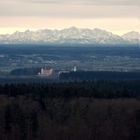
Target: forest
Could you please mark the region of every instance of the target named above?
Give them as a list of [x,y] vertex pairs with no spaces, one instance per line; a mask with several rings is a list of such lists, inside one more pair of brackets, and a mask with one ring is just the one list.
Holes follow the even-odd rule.
[[120,71],[78,71],[74,72],[72,71],[68,73],[62,73],[59,75],[59,79],[64,80],[83,80],[81,81],[86,80],[109,80],[113,81],[120,80],[140,80],[140,72],[136,72],[128,71],[130,72]]
[[140,138],[140,81],[83,81],[79,82],[75,81],[75,82],[46,83],[13,83],[5,84],[7,83],[0,84],[0,140],[139,140]]

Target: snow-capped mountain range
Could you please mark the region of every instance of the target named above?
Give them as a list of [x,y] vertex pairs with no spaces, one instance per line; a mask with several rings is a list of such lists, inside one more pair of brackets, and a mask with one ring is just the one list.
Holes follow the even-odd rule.
[[60,30],[56,30],[44,29],[36,31],[31,31],[27,30],[24,32],[18,32],[18,31],[12,34],[0,35],[0,44],[14,44],[21,43],[25,44],[32,43],[36,43],[55,44],[63,44],[67,43],[72,44],[140,44],[140,33],[136,32],[133,31],[123,35],[124,36],[119,36],[107,31],[95,28],[96,29],[87,29],[89,28],[82,29],[74,27],[70,27],[70,28]]

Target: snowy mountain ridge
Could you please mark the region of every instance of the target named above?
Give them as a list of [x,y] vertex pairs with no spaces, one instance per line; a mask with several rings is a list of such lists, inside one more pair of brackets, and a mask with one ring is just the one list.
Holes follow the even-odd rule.
[[119,36],[107,31],[103,30],[97,28],[93,29],[84,28],[82,29],[74,27],[69,27],[71,28],[68,28],[60,30],[56,30],[44,29],[35,31],[31,31],[27,30],[24,32],[18,32],[18,31],[10,35],[8,34],[4,35],[0,35],[0,42],[1,44],[5,44],[16,43],[14,44],[21,43],[36,43],[55,44],[63,44],[67,43],[72,44],[140,44],[140,33],[136,32],[133,31],[123,35],[124,36]]

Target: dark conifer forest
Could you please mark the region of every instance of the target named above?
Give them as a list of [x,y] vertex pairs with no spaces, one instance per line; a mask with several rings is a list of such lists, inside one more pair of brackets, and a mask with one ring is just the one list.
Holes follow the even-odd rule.
[[84,81],[82,82],[72,82],[50,83],[17,83],[5,84],[7,83],[0,84],[0,140],[139,140],[140,138],[140,81]]

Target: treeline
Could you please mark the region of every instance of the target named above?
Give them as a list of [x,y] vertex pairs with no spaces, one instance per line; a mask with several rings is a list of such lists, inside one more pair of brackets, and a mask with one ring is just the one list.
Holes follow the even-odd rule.
[[100,81],[84,81],[82,82],[46,83],[32,83],[24,84],[26,83],[14,84],[0,84],[0,140],[140,140],[140,102],[139,98],[140,92],[140,81],[122,81],[118,82]]
[[12,70],[10,73],[10,75],[19,76],[24,76],[22,75],[26,76],[30,76],[37,75],[40,71],[41,68],[19,68]]
[[17,83],[9,84],[1,84],[0,87],[0,94],[5,95],[13,96],[20,95],[33,95],[50,97],[54,98],[55,97],[65,97],[69,98],[76,97],[84,97],[103,98],[140,98],[140,81],[119,81],[115,82],[111,81],[84,81],[82,82],[70,82],[50,83],[32,83],[24,84],[26,83],[15,84]]
[[140,72],[119,72],[111,71],[113,72],[109,71],[77,71],[77,72],[61,73],[59,76],[60,79],[63,80],[110,80],[114,81],[117,80],[115,81],[120,80],[140,80]]

